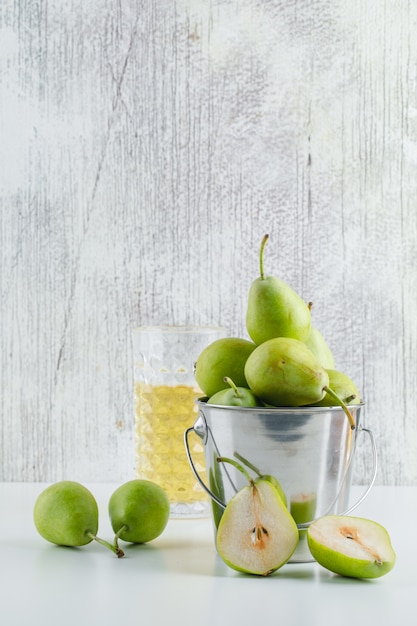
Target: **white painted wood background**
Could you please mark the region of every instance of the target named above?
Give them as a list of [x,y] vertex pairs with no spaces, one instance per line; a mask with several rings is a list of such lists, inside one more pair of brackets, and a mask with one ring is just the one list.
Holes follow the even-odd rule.
[[[142,323],[220,323],[237,335],[246,336],[244,321],[247,292],[258,271],[258,249],[263,233],[270,233],[265,268],[288,282],[307,300],[314,301],[313,318],[333,349],[337,366],[355,379],[366,401],[365,424],[375,432],[379,453],[378,484],[417,484],[417,249],[417,3],[410,0],[17,0],[2,0],[0,13],[1,336],[0,341],[1,415],[0,481],[58,480],[123,481],[134,474],[131,328]],[[370,450],[364,443],[358,451],[354,482],[365,483],[371,467]]]

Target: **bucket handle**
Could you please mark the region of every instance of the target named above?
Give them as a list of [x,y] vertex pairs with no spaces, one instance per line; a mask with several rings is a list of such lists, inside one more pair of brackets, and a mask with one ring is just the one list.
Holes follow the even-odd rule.
[[[226,509],[226,504],[221,499],[216,496],[204,482],[198,472],[194,464],[191,453],[189,443],[189,434],[194,431],[202,440],[203,444],[207,443],[209,429],[204,415],[201,411],[194,425],[194,426],[187,428],[184,433],[184,443],[189,464],[196,479],[200,485],[213,501],[217,503],[221,508]],[[218,457],[221,455],[213,437],[211,437]],[[236,492],[236,487],[232,484]],[[230,481],[232,482],[229,476],[228,475]]]
[[362,432],[366,432],[370,439],[372,452],[372,472],[370,480],[368,485],[363,493],[359,499],[351,506],[339,515],[348,515],[362,503],[365,499],[369,493],[374,484],[376,478],[378,462],[377,461],[377,450],[376,445],[375,438],[370,428],[361,427],[358,429]]
[[[193,427],[187,428],[184,434],[184,441],[187,457],[191,468],[195,477],[201,486],[214,502],[224,509],[226,508],[226,504],[216,496],[204,482],[198,472],[194,464],[191,453],[189,443],[189,434],[193,431],[202,438],[204,443],[207,441],[207,437],[208,427],[204,416],[200,413],[199,417]],[[339,515],[348,515],[364,501],[374,484],[377,472],[377,451],[374,434],[369,428],[360,427],[358,431],[364,432],[369,436],[372,450],[372,459],[373,467],[370,481],[360,498],[351,506]],[[314,520],[297,525],[299,529],[306,529]],[[216,451],[220,457],[220,454],[213,439]]]

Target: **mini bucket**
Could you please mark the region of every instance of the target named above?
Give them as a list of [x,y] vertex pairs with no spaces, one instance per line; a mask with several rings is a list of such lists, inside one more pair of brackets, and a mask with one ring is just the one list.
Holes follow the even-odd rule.
[[[272,475],[278,480],[285,494],[287,506],[297,523],[301,540],[289,563],[314,561],[308,548],[306,530],[313,520],[328,514],[350,514],[366,497],[374,482],[377,469],[377,457],[375,441],[371,430],[361,426],[363,404],[348,407],[356,425],[353,431],[345,413],[340,407],[250,408],[210,405],[203,398],[197,400],[198,416],[193,427],[187,429],[184,434],[186,451],[191,468],[198,481],[211,498],[213,523],[215,533],[226,504],[238,490],[248,484],[245,476],[231,464],[218,462],[218,456],[233,457],[247,467],[254,477],[258,475]],[[349,493],[351,485],[356,446],[363,432],[370,438],[373,468],[369,483],[360,499],[349,507]],[[204,448],[208,486],[202,479],[193,462],[189,441],[189,434],[193,430],[201,439]]]

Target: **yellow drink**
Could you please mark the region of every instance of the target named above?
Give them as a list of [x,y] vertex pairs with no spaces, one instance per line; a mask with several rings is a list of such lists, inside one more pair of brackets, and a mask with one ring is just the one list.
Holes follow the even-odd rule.
[[[195,423],[198,411],[194,400],[202,395],[201,391],[182,385],[174,386],[158,385],[154,386],[140,382],[135,382],[135,423],[137,476],[158,483],[167,493],[171,503],[172,512],[175,516],[175,508],[178,504],[180,514],[181,504],[192,504],[196,514],[206,514],[208,510],[208,496],[193,475],[186,455],[184,443],[184,431]],[[204,481],[206,480],[204,450],[201,441],[195,433],[191,431],[190,440],[190,447],[196,468]]]

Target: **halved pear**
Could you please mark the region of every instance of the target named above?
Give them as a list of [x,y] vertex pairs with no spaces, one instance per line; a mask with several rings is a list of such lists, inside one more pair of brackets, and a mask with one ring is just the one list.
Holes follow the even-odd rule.
[[270,481],[264,478],[259,478],[255,480],[250,480],[249,484],[236,493],[228,503],[219,524],[216,541],[218,553],[227,565],[238,571],[265,576],[270,574],[285,564],[294,552],[298,544],[299,539],[297,526],[274,486]]
[[309,548],[312,555],[320,565],[331,571],[346,577],[365,578],[376,578],[387,574],[395,565],[396,556],[392,546],[390,537],[386,529],[375,521],[358,517],[338,515],[330,515],[319,518],[309,526],[307,536]]

